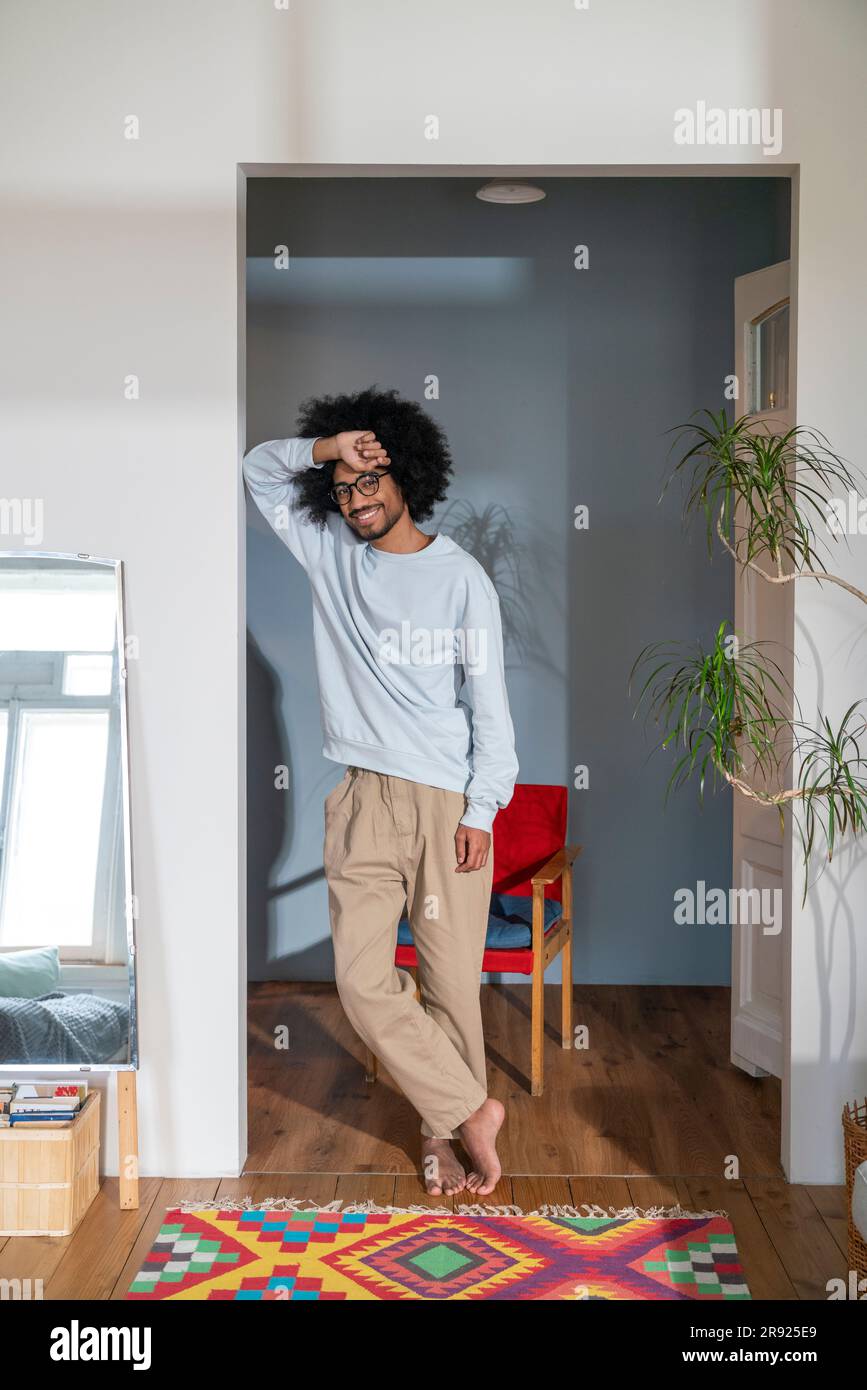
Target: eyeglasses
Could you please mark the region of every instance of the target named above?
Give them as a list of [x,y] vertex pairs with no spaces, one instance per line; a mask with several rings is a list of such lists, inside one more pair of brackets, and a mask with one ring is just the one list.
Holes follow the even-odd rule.
[[387,466],[380,472],[370,472],[362,474],[357,480],[351,483],[340,482],[330,489],[329,495],[334,502],[341,506],[347,504],[351,498],[353,488],[358,490],[360,496],[372,496],[378,491],[380,478],[390,470]]

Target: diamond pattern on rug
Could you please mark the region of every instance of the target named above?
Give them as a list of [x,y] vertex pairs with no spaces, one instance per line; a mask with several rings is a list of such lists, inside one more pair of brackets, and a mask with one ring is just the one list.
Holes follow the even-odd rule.
[[226,1209],[185,1213],[172,1208],[127,1295],[127,1299],[190,1299],[219,1301],[468,1300],[730,1300],[750,1298],[729,1221],[721,1217],[644,1218],[640,1217],[585,1218],[493,1215],[467,1216],[450,1213],[349,1213]]
[[541,1261],[532,1249],[513,1238],[503,1239],[499,1230],[474,1227],[479,1218],[450,1216],[417,1216],[405,1226],[372,1233],[348,1247],[324,1254],[321,1261],[369,1291],[374,1297],[444,1299],[466,1294],[476,1297],[492,1297],[493,1291],[511,1285],[538,1267]]

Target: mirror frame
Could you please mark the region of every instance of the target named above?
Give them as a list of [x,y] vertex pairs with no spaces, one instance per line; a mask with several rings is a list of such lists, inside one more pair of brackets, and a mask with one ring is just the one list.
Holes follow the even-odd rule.
[[120,688],[121,786],[123,821],[125,921],[130,974],[129,991],[129,1021],[130,1055],[128,1062],[100,1063],[28,1063],[0,1062],[0,1073],[101,1072],[126,1072],[139,1070],[138,1005],[138,980],[135,923],[136,915],[133,876],[130,779],[129,757],[128,678],[125,619],[123,562],[82,552],[76,553],[17,549],[0,551],[0,559],[22,559],[64,561],[81,561],[111,569],[115,576],[116,602],[116,634]]

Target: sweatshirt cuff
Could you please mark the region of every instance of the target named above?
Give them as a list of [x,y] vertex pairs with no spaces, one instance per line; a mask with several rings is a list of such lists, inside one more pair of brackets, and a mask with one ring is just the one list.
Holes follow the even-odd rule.
[[321,463],[316,463],[313,458],[313,450],[318,437],[308,437],[301,441],[303,446],[301,456],[303,462],[299,462],[299,469],[310,467],[321,468],[325,465]]
[[491,833],[494,819],[497,808],[490,809],[486,803],[475,801],[469,801],[465,812],[459,823],[468,827],[482,830]]

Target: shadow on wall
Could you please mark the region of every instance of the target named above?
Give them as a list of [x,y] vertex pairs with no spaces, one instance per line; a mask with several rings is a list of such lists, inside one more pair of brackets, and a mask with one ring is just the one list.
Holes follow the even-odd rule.
[[247,735],[248,953],[250,968],[268,959],[268,905],[270,896],[269,881],[272,867],[295,827],[292,799],[275,785],[275,768],[282,764],[289,767],[289,753],[282,725],[277,715],[279,700],[279,682],[249,632],[247,638]]
[[[247,649],[247,744],[248,926],[248,969],[251,978],[269,978],[275,964],[269,940],[269,925],[272,919],[271,906],[275,899],[289,895],[308,884],[324,878],[322,865],[287,883],[270,885],[274,864],[280,861],[295,837],[295,801],[289,791],[275,784],[277,767],[286,767],[286,788],[293,786],[288,740],[279,715],[280,687],[278,678],[248,632]],[[282,964],[290,962],[300,978],[327,978],[333,967],[330,938],[326,938],[286,957]]]

